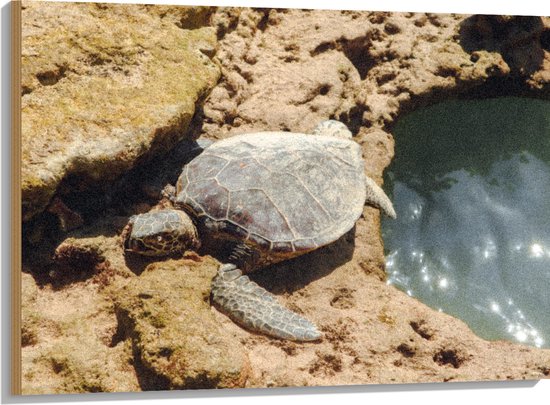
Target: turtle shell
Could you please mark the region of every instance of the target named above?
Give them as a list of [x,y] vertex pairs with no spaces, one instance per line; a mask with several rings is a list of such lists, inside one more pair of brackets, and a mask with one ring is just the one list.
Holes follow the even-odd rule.
[[215,233],[211,236],[245,241],[262,251],[288,257],[309,251],[334,241],[352,228],[362,212],[366,196],[364,166],[359,145],[351,140],[327,136],[277,132],[263,132],[235,136],[212,144],[185,167],[177,183],[176,200],[184,209],[195,216],[206,232]]

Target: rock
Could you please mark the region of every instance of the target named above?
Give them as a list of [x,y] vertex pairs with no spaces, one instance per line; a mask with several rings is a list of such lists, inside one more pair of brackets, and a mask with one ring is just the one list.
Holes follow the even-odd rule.
[[168,149],[184,136],[198,103],[219,79],[219,70],[210,59],[215,49],[215,30],[207,25],[211,8],[159,7],[87,3],[24,2],[22,40],[22,190],[23,220],[28,220],[45,209],[61,182],[69,178],[74,187],[84,190],[92,183],[109,182],[133,166],[139,160]]
[[248,377],[248,359],[240,343],[228,336],[212,316],[209,300],[211,281],[216,272],[217,264],[211,260],[199,266],[180,260],[171,260],[150,264],[140,276],[133,278],[123,287],[113,294],[119,326],[132,341],[134,356],[143,389],[154,390],[194,388],[192,389],[243,387]]
[[[208,136],[221,137],[248,130],[274,130],[309,131],[320,120],[331,118],[341,119],[355,132],[362,128],[377,128],[387,130],[398,116],[412,109],[466,92],[489,81],[519,75],[526,90],[548,89],[550,56],[548,49],[548,18],[534,17],[503,18],[467,15],[310,10],[269,10],[267,27],[254,23],[267,14],[265,10],[241,9],[237,13],[223,8],[212,17],[221,38],[218,53],[224,78],[207,99],[204,106],[205,118],[203,133]],[[231,105],[231,117],[224,113]]]
[[72,210],[65,205],[61,199],[54,197],[51,203],[48,208],[48,212],[55,214],[58,218],[60,225],[61,231],[67,232],[72,230],[77,229],[82,226],[84,222],[80,214]]
[[111,238],[101,235],[93,237],[79,237],[81,238],[70,237],[64,240],[56,249],[52,257],[53,265],[53,270],[49,271],[49,276],[54,284],[59,285],[83,280],[94,277],[96,282],[103,286],[107,286],[115,275],[116,271],[106,256],[106,252],[113,243],[117,241],[117,238]]
[[112,336],[116,328],[116,321],[111,304],[98,291],[94,284],[71,285],[59,291],[49,286],[39,286],[30,274],[22,272],[22,300],[25,304],[22,311],[22,340],[23,346],[22,361],[23,365],[22,382],[23,394],[59,394],[66,393],[134,391],[139,389],[134,370],[130,365],[131,347],[123,342],[113,342]]
[[515,74],[529,76],[541,69],[544,58],[544,45],[540,38],[546,30],[543,18],[536,16],[509,16],[475,15],[465,19],[460,25],[461,44],[464,49],[470,53],[476,50],[482,50],[495,51],[501,54],[506,63]]

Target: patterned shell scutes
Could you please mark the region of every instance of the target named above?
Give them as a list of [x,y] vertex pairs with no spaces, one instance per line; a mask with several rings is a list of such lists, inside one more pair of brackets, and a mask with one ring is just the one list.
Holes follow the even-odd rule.
[[277,252],[297,252],[314,249],[332,242],[351,229],[362,212],[366,196],[364,166],[359,145],[350,140],[326,136],[276,132],[264,132],[236,136],[214,143],[185,167],[177,183],[177,202],[185,206],[200,218],[205,216],[209,224],[218,224],[217,229],[223,229],[237,239],[249,240],[262,249]]

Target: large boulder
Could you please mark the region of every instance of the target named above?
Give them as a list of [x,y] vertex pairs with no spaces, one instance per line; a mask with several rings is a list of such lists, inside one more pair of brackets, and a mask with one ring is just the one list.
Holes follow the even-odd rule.
[[108,182],[135,165],[137,161],[169,148],[184,137],[197,105],[219,79],[219,68],[209,59],[215,53],[216,31],[207,25],[211,8],[166,7],[152,8],[145,6],[77,3],[23,2],[22,57],[22,186],[23,220],[28,220],[45,209],[63,179],[76,174],[80,186],[95,182]]
[[132,340],[135,366],[138,371],[142,388],[146,390],[200,388],[226,388],[243,387],[248,377],[249,371],[248,359],[239,341],[228,335],[215,319],[210,308],[209,298],[211,281],[216,272],[217,265],[214,260],[207,260],[200,266],[190,266],[181,260],[170,260],[163,262],[150,264],[139,277],[134,277],[114,294],[115,308],[120,329]]

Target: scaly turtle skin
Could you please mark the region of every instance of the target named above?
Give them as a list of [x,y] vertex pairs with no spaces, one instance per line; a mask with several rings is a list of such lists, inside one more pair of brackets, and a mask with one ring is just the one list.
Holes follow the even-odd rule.
[[249,279],[244,273],[306,253],[335,241],[351,229],[362,213],[365,203],[378,207],[387,215],[395,218],[395,212],[389,199],[378,185],[364,174],[364,163],[359,145],[351,139],[351,134],[345,125],[336,121],[325,121],[318,126],[313,135],[283,132],[265,132],[240,135],[214,143],[185,166],[172,193],[172,201],[177,209],[152,212],[132,217],[123,235],[126,250],[148,255],[164,255],[172,252],[198,248],[200,239],[209,238],[230,246],[232,251],[227,262],[221,265],[212,285],[212,302],[235,321],[248,329],[275,337],[300,341],[319,340],[322,336],[313,323],[280,305],[275,297]]

